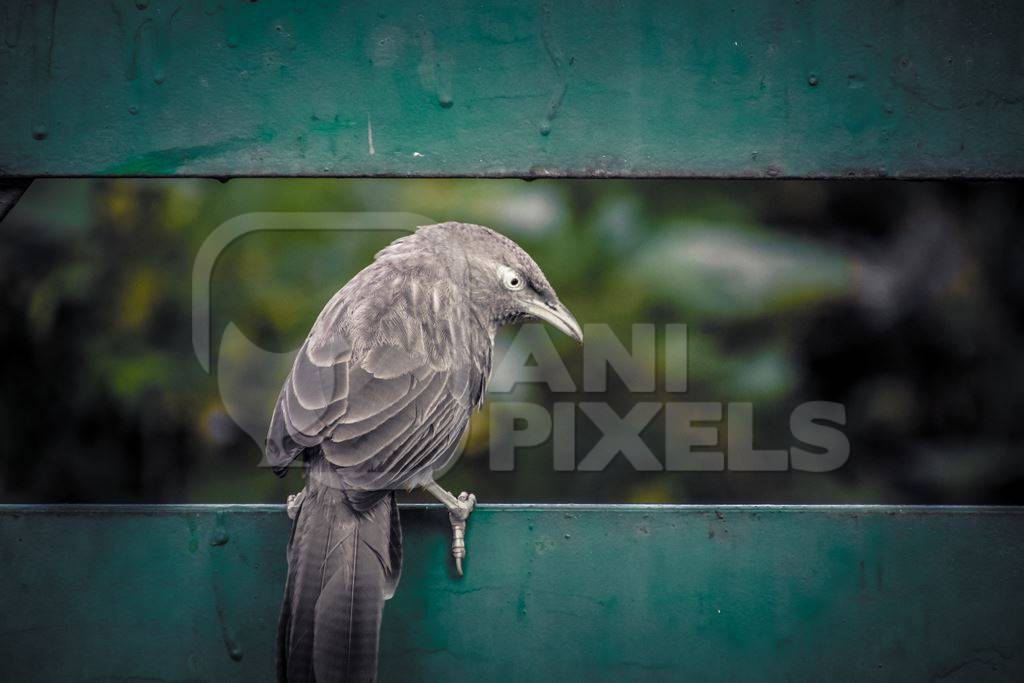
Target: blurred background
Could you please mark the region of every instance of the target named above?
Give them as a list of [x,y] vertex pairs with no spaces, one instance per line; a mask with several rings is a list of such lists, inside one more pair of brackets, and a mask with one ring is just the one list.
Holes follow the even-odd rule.
[[[628,346],[631,323],[686,323],[689,327],[689,391],[684,395],[631,394],[612,371],[605,400],[621,414],[640,401],[752,402],[755,445],[764,449],[793,446],[788,415],[804,400],[837,401],[846,407],[850,460],[835,472],[637,472],[620,455],[604,473],[555,472],[550,443],[520,451],[514,472],[489,471],[487,409],[474,419],[465,455],[441,482],[449,489],[475,491],[481,501],[594,502],[1024,503],[1024,238],[1022,189],[1017,183],[610,180],[230,180],[37,180],[0,226],[1,502],[279,502],[303,485],[299,471],[280,481],[260,465],[260,448],[237,422],[257,430],[272,407],[288,362],[326,300],[400,232],[262,231],[233,241],[217,260],[212,279],[212,373],[203,370],[192,348],[192,270],[197,251],[218,224],[253,211],[400,211],[489,225],[517,240],[533,255],[581,323],[608,323]],[[541,402],[595,400],[589,395],[551,395],[541,383],[490,399]],[[554,332],[551,338],[579,386],[582,350]],[[663,411],[643,432],[644,440],[662,463],[667,425]],[[599,439],[600,432],[577,414],[578,459]]]

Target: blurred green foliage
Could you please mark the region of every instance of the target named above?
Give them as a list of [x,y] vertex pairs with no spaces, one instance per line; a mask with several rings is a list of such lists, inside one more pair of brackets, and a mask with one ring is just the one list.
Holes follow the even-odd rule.
[[[260,449],[230,416],[221,395],[227,385],[255,416],[269,411],[286,369],[259,377],[244,370],[253,346],[281,354],[297,348],[325,301],[384,245],[412,225],[396,225],[396,232],[258,232],[234,241],[218,259],[211,284],[213,372],[205,373],[192,350],[192,269],[198,249],[220,223],[246,212],[399,211],[489,225],[519,241],[539,262],[563,300],[583,323],[607,322],[628,345],[631,323],[688,323],[690,388],[686,396],[631,394],[613,374],[606,400],[622,414],[639,400],[753,402],[755,444],[768,449],[792,446],[787,416],[803,400],[831,400],[845,404],[852,457],[833,473],[636,472],[621,457],[602,473],[553,472],[550,443],[521,452],[514,472],[489,472],[487,410],[474,420],[466,454],[443,482],[452,489],[474,490],[482,500],[613,502],[1023,502],[1024,463],[1021,459],[1024,362],[1019,351],[1024,334],[1024,241],[1019,184],[745,181],[279,180],[37,180],[0,227],[0,302],[3,375],[0,410],[4,438],[0,488],[4,502],[122,501],[279,502],[302,482],[295,472],[283,482],[259,466]],[[553,396],[538,384],[491,400],[594,400],[593,395]],[[645,441],[662,460],[667,426],[662,414],[644,432]],[[553,333],[570,373],[580,382],[581,350]],[[601,435],[578,414],[577,450],[580,458]]]

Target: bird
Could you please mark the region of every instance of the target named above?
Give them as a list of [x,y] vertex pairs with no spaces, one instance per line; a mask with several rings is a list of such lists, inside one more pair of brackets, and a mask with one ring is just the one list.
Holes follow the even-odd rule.
[[456,572],[461,576],[466,521],[476,505],[476,496],[462,491],[457,497],[433,481],[458,456],[460,440],[485,396],[497,330],[525,319],[542,319],[581,344],[583,331],[533,259],[514,241],[487,227],[457,221],[420,227],[386,246],[327,302],[301,346],[281,390],[269,426],[265,450],[267,462],[280,477],[293,465],[305,465],[306,486],[287,503],[292,525],[287,551],[288,569],[277,639],[277,678],[283,682],[373,681],[377,673],[379,633],[384,602],[395,593],[401,572],[402,536],[395,491],[423,488],[442,502],[449,512]]

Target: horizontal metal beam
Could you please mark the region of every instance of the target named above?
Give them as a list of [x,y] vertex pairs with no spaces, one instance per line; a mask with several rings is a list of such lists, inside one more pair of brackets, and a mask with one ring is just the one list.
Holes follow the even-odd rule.
[[89,2],[0,0],[0,176],[402,176],[1023,177],[1024,151],[1024,6],[1012,0],[953,0],[766,2],[761,0],[627,3],[493,1],[485,3],[388,0],[372,3],[217,2],[168,0]]
[[[480,506],[470,520],[466,577],[454,578],[448,557],[448,524],[445,512],[434,506],[403,506],[406,561],[397,595],[386,607],[382,639],[381,680],[443,680],[457,676],[492,681],[599,680],[1023,680],[1024,509],[857,506]],[[270,680],[273,674],[274,630],[285,573],[284,551],[290,525],[280,506],[0,506],[0,605],[4,613],[0,658],[8,680]]]

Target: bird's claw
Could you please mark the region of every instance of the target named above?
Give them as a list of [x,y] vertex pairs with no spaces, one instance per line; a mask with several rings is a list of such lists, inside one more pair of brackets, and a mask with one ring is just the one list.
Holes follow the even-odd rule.
[[476,498],[475,494],[461,492],[457,499],[457,507],[449,508],[449,514],[453,524],[457,521],[465,521],[472,512],[475,507],[476,502]]
[[475,507],[476,499],[474,494],[463,492],[458,496],[458,506],[449,509],[449,516],[453,534],[452,543],[452,555],[455,561],[458,576],[463,576],[462,561],[466,556],[465,533],[467,519]]
[[297,493],[288,496],[286,506],[286,512],[288,517],[293,520],[297,517],[305,496],[305,487]]

